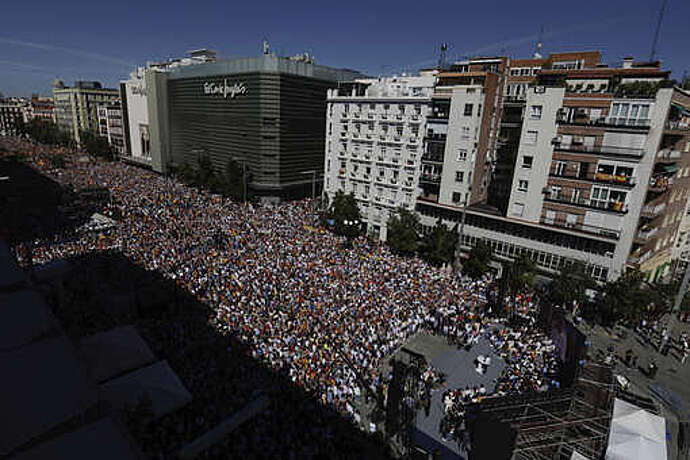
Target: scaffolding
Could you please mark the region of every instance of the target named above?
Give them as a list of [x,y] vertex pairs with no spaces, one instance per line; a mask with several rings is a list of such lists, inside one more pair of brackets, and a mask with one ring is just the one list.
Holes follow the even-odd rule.
[[574,385],[568,389],[554,390],[541,393],[508,397],[489,398],[477,405],[476,410],[510,426],[517,434],[513,451],[513,460],[569,460],[575,450],[584,457],[594,460],[602,458],[606,449],[614,399],[616,394],[611,367],[597,364],[588,364],[582,368]]

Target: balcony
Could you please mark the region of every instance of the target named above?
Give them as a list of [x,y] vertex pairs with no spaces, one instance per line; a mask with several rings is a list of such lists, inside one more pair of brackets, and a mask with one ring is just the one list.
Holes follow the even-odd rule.
[[643,226],[637,233],[635,237],[635,242],[641,244],[645,244],[653,238],[658,232],[658,228],[656,227]]
[[422,173],[420,176],[420,181],[423,182],[433,183],[436,184],[440,184],[441,180],[441,176],[440,174],[436,174]]
[[340,169],[338,175],[339,178],[345,178],[347,172],[346,169]]
[[442,164],[444,160],[444,155],[440,154],[424,153],[422,156],[422,161],[425,162],[429,162]]
[[658,162],[675,162],[681,158],[681,153],[679,150],[663,149],[657,153],[656,158]]
[[387,115],[389,114],[384,113],[380,114],[380,119],[384,120],[388,120],[389,116]]
[[359,112],[355,112],[352,114],[353,118],[358,119],[362,116],[361,115]]
[[410,144],[416,144],[418,142],[418,138],[417,137],[413,135],[412,137],[411,135],[408,141]]
[[390,182],[392,185],[397,185],[398,181],[396,178],[392,178],[391,177]]
[[384,183],[385,181],[385,177],[383,176],[377,176],[376,178],[376,182],[379,183]]
[[413,186],[413,182],[411,181],[406,181],[403,183],[403,187],[410,188],[414,187]]
[[571,152],[617,156],[628,156],[638,158],[644,157],[644,150],[637,148],[620,147],[612,146],[595,146],[580,144],[561,144],[557,137],[552,142],[554,145],[554,150],[560,151]]
[[642,216],[648,218],[654,218],[658,216],[665,210],[666,204],[667,203],[663,202],[658,204],[651,203],[643,207],[641,213]]
[[631,128],[637,130],[650,130],[651,119],[637,119],[617,117],[590,119],[583,117],[577,117],[570,119],[563,117],[557,119],[557,124],[579,126],[589,126],[607,128]]
[[396,113],[396,119],[399,120],[403,120],[403,115],[402,113],[398,113],[397,115]]
[[420,119],[420,114],[414,114],[411,116],[411,120],[414,121],[419,121]]
[[573,180],[596,183],[610,184],[625,187],[634,187],[636,184],[636,177],[603,173],[589,174],[583,176],[560,174],[553,172],[548,175],[555,178]]
[[574,200],[559,196],[554,197],[550,196],[546,196],[545,201],[562,204],[581,207],[598,211],[611,212],[619,214],[626,214],[628,211],[628,207],[624,202],[618,201],[594,201],[582,198]]
[[638,252],[632,254],[628,257],[627,262],[628,264],[637,266],[641,265],[645,262],[650,258],[652,254],[651,249],[643,254]]
[[674,181],[674,177],[669,177],[662,174],[653,175],[650,179],[649,190],[655,192],[665,192],[669,187],[673,185]]
[[583,224],[577,223],[569,222],[564,219],[556,219],[548,220],[542,217],[541,224],[562,228],[606,238],[617,240],[620,238],[621,232],[620,230]]
[[664,126],[664,130],[669,134],[677,134],[681,135],[687,132],[690,128],[690,124],[681,120],[668,120]]

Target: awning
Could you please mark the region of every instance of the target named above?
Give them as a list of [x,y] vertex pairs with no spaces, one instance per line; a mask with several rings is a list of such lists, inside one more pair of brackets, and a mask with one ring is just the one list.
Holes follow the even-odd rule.
[[678,166],[674,163],[672,164],[664,164],[661,166],[663,170],[663,172],[670,173],[676,173],[674,172],[678,171]]
[[665,419],[617,398],[614,403],[614,408],[606,456],[606,460],[644,460],[648,459],[663,460],[667,459]]

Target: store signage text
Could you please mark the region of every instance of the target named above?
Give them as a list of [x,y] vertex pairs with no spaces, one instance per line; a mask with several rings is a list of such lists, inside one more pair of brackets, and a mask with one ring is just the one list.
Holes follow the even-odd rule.
[[224,79],[222,83],[209,82],[205,82],[203,86],[205,95],[221,95],[225,98],[234,98],[238,95],[243,95],[247,93],[247,88],[243,82],[237,82],[229,86],[227,79]]

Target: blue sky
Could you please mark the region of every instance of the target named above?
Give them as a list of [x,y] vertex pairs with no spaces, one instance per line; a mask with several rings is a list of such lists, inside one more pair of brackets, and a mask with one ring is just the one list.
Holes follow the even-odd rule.
[[[583,0],[579,2],[545,1],[397,1],[302,1],[298,2],[205,0],[176,2],[172,1],[100,2],[75,0],[53,1],[5,0],[0,11],[0,91],[6,95],[48,94],[52,80],[58,76],[70,85],[77,79],[97,79],[112,87],[136,65],[182,55],[193,48],[212,47],[225,57],[258,55],[265,36],[273,49],[281,55],[309,51],[320,64],[358,69],[373,75],[397,73],[437,62],[440,42],[449,43],[449,57],[504,54],[514,57],[530,57],[540,29],[544,26],[544,52],[601,49],[606,62],[614,64],[627,54],[646,59],[649,54],[661,0]],[[658,56],[677,79],[690,69],[690,38],[686,21],[690,16],[690,0],[669,0],[658,46]]]

